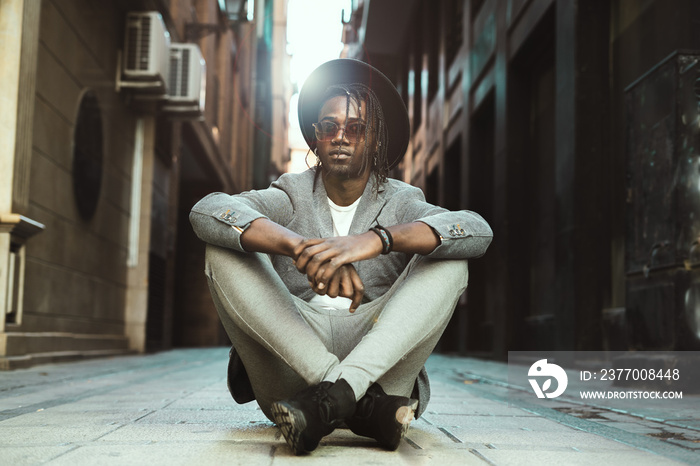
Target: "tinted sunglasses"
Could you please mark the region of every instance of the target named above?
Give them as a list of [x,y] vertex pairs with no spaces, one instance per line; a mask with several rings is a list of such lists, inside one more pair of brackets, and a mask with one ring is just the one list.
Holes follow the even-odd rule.
[[[323,122],[314,123],[313,126],[315,130],[316,139],[319,141],[328,141],[334,138],[342,127],[336,123],[331,121],[321,121]],[[352,143],[364,140],[365,137],[366,123],[359,121],[346,124],[344,130],[344,135],[347,140]]]

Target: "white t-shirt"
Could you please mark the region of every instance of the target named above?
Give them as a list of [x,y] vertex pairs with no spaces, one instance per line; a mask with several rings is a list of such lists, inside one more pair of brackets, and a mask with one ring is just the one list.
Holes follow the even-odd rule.
[[[338,206],[328,197],[328,202],[331,212],[333,223],[333,228],[334,236],[347,236],[349,232],[356,210],[361,198],[359,198],[352,204],[348,206]],[[349,309],[352,303],[351,299],[343,297],[332,298],[326,295],[315,295],[309,302],[313,304],[321,305],[322,307],[338,309]]]

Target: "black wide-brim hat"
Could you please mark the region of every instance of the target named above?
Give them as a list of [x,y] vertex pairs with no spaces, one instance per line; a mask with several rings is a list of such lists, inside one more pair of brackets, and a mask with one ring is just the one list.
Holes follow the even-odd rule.
[[388,132],[388,139],[387,156],[390,168],[395,167],[404,155],[408,146],[410,129],[408,115],[404,102],[391,81],[377,69],[364,62],[353,59],[335,59],[322,64],[312,72],[305,82],[300,92],[298,103],[298,112],[301,129],[307,143],[311,148],[315,140],[315,133],[312,125],[318,121],[318,113],[324,102],[324,94],[329,86],[337,84],[346,84],[359,83],[367,85],[375,94],[381,104]]

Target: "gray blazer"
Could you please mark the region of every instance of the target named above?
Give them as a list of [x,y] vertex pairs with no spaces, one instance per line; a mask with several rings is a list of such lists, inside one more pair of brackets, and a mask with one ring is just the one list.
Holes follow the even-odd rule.
[[[324,185],[314,168],[301,173],[283,175],[267,189],[232,195],[221,193],[210,194],[197,203],[191,211],[190,220],[198,237],[208,243],[244,252],[240,242],[241,233],[256,219],[265,217],[305,237],[312,238],[333,236],[332,218]],[[386,227],[420,220],[432,227],[440,235],[441,243],[429,257],[464,259],[479,257],[484,254],[492,239],[492,231],[486,221],[478,214],[468,211],[451,211],[426,203],[422,190],[397,180],[390,179],[375,190],[374,177],[370,177],[351,224],[349,234],[361,234],[378,224]],[[370,301],[384,294],[399,276],[410,260],[410,255],[394,252],[354,264],[365,286],[365,300]],[[289,257],[275,255],[272,259],[274,267],[292,294],[308,301],[315,295],[305,276],[297,271]],[[232,347],[228,376],[229,389],[237,402],[244,403],[254,399],[249,380],[236,352]],[[420,400],[416,418],[422,414],[430,397],[430,387],[426,370],[422,368],[415,383],[411,397]]]
[[[267,218],[305,237],[312,238],[333,236],[332,219],[323,182],[314,168],[298,174],[284,174],[267,189],[238,194],[212,193],[198,202],[191,211],[190,220],[198,237],[208,243],[244,252],[240,242],[241,233],[257,218]],[[349,234],[361,234],[378,224],[386,227],[420,220],[432,227],[440,235],[441,243],[429,256],[435,258],[465,259],[478,257],[484,254],[492,239],[492,230],[482,216],[470,211],[450,211],[427,203],[421,190],[398,180],[390,179],[375,191],[374,177],[370,177],[352,222]],[[365,286],[365,301],[371,301],[384,294],[396,280],[410,260],[410,255],[393,252],[388,254],[354,264]],[[291,258],[284,256],[274,256],[272,260],[274,267],[292,294],[308,301],[315,295],[305,276],[297,271]]]

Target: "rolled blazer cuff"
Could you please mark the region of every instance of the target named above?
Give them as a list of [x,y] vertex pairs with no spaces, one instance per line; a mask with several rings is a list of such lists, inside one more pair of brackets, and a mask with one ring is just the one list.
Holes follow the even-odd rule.
[[493,233],[489,225],[480,215],[470,211],[455,211],[442,213],[418,219],[418,220],[430,226],[440,237],[440,244],[427,256],[432,258],[461,259],[477,258],[484,255],[493,238]]
[[268,217],[241,203],[232,204],[228,195],[220,195],[216,198],[217,193],[213,193],[199,201],[192,209],[189,218],[195,232],[200,239],[208,243],[240,251],[246,252],[239,241],[242,234],[254,220]]

